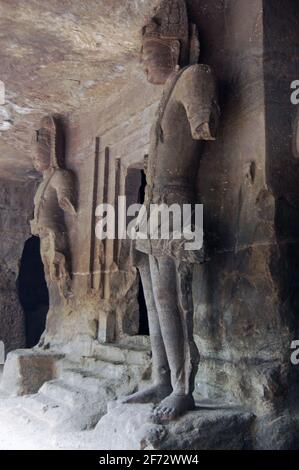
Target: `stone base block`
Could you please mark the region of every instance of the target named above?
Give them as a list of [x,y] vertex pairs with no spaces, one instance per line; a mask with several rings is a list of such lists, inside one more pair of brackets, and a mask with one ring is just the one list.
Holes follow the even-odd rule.
[[14,396],[32,394],[36,393],[43,384],[48,381],[56,378],[57,372],[56,365],[58,360],[62,359],[65,356],[56,353],[52,353],[34,349],[20,349],[9,353],[6,360],[0,385],[0,391],[3,390],[7,395]]
[[104,450],[181,450],[234,449],[251,449],[251,427],[253,419],[253,415],[241,409],[233,408],[206,408],[199,405],[196,410],[188,413],[179,419],[166,425],[159,425],[154,423],[152,417],[154,405],[150,404],[119,404],[114,402],[109,404],[107,413],[96,426],[95,433],[98,437],[99,449]]

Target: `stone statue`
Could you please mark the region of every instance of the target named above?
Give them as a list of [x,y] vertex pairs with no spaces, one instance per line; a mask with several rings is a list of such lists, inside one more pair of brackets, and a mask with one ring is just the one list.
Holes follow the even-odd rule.
[[40,247],[41,255],[44,266],[46,280],[51,294],[51,287],[58,287],[59,294],[65,301],[72,296],[71,287],[71,270],[68,237],[64,214],[76,215],[74,183],[73,176],[71,172],[63,168],[64,150],[64,140],[63,129],[59,119],[53,116],[44,117],[41,123],[41,128],[37,134],[38,150],[34,160],[35,169],[43,174],[43,179],[39,186],[34,199],[34,218],[31,222],[31,232],[40,238]]
[[[152,21],[143,29],[142,63],[150,84],[164,84],[164,92],[157,114],[157,118],[152,130],[147,172],[146,205],[165,203],[169,206],[173,204],[194,204],[196,200],[196,180],[201,152],[201,141],[214,140],[219,116],[219,109],[217,104],[216,81],[209,66],[196,64],[199,51],[196,27],[189,28],[186,7],[183,0],[163,0]],[[152,352],[154,385],[123,399],[123,403],[141,403],[156,402],[155,415],[158,421],[165,422],[174,419],[195,407],[193,395],[195,376],[198,368],[199,354],[193,338],[192,274],[194,263],[202,263],[204,259],[203,249],[184,251],[184,241],[174,239],[166,240],[136,239],[134,255],[141,276],[147,305]]]

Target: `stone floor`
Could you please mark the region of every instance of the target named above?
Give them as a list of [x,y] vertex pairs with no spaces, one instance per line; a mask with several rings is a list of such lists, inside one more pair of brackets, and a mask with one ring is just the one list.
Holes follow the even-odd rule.
[[101,418],[94,431],[94,436],[98,436],[99,449],[124,450],[225,450],[230,449],[235,450],[252,449],[252,425],[254,417],[251,413],[241,408],[227,405],[227,406],[205,401],[198,402],[195,410],[188,413],[178,419],[167,424],[156,423],[153,415],[154,405],[150,404],[128,405],[118,403],[114,401],[109,404],[108,413]]
[[[179,440],[183,448],[216,449],[239,449],[250,446],[249,434],[252,416],[242,410],[232,409],[199,409],[178,421],[169,429],[158,429],[159,433],[149,425],[146,431],[150,438],[147,442],[140,434],[137,426],[134,432],[130,432],[130,436],[128,441],[128,429],[134,427],[137,421],[142,421],[149,411],[150,405],[140,405],[133,409],[131,405],[121,406],[122,410],[115,406],[104,416],[95,429],[84,431],[64,431],[48,427],[38,420],[20,413],[26,397],[7,398],[1,397],[0,402],[0,450],[102,450],[125,449],[158,449],[180,448]],[[158,434],[161,439],[161,446],[153,442],[152,435],[156,438]],[[107,432],[103,439],[103,430]]]
[[152,419],[153,405],[121,405],[117,398],[132,393],[135,389],[149,386],[150,360],[148,344],[143,346],[125,343],[114,345],[98,345],[92,357],[83,357],[75,363],[64,355],[56,361],[56,377],[47,381],[29,395],[15,396],[20,388],[10,388],[9,377],[15,375],[16,369],[25,375],[32,371],[32,361],[26,364],[25,370],[19,367],[28,355],[39,356],[41,351],[17,350],[7,363],[0,389],[0,450],[19,449],[78,449],[82,450],[147,449],[191,449],[195,450],[208,449],[236,449],[251,448],[251,439],[252,415],[246,410],[230,405],[217,402],[205,401],[199,395],[197,399],[197,409],[168,425],[156,425]]
[[89,438],[93,431],[75,432],[65,432],[53,431],[48,427],[43,425],[39,422],[29,418],[26,420],[23,416],[18,413],[19,405],[22,403],[23,397],[16,397],[18,398],[0,399],[0,450],[59,450],[68,449],[70,450],[97,449],[97,443]]
[[[151,369],[150,351],[146,348],[136,350],[131,344],[105,345],[98,344],[96,356],[82,357],[75,361],[71,358],[63,355],[57,356],[54,367],[51,361],[50,373],[46,381],[40,379],[40,374],[44,370],[41,366],[49,363],[48,352],[21,350],[15,351],[8,357],[0,386],[0,395],[10,397],[21,396],[18,400],[13,401],[12,413],[27,422],[35,422],[38,427],[43,429],[47,427],[53,432],[62,430],[72,432],[83,431],[93,428],[107,411],[107,403],[121,397],[133,393],[141,382],[146,379]],[[28,378],[37,385],[33,390],[26,386]],[[43,358],[43,363],[37,359]],[[6,402],[9,406],[10,399]]]

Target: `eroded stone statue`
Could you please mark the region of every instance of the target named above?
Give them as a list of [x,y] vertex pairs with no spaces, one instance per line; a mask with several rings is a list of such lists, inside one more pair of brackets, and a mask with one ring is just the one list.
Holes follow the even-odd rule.
[[68,235],[65,220],[65,213],[76,215],[75,202],[75,192],[73,176],[71,172],[63,168],[64,150],[64,139],[63,130],[59,119],[51,116],[42,119],[41,128],[37,134],[38,149],[34,159],[34,165],[37,171],[41,172],[43,177],[34,199],[34,218],[31,222],[31,232],[40,238],[40,247],[41,255],[44,266],[46,280],[51,294],[51,288],[56,286],[61,297],[66,300],[72,296],[71,285],[71,271]]
[[[165,203],[169,205],[174,204],[194,204],[196,200],[196,180],[201,152],[201,141],[214,140],[219,116],[216,92],[216,80],[209,66],[194,64],[194,50],[199,53],[199,45],[194,35],[197,29],[191,28],[194,37],[190,37],[185,1],[171,1],[165,0],[161,5],[155,16],[143,31],[142,63],[150,84],[164,84],[164,92],[158,111],[157,118],[152,130],[150,151],[148,159],[146,196],[145,205]],[[193,396],[195,376],[198,368],[199,354],[193,338],[192,274],[194,263],[200,263],[204,261],[203,249],[199,250],[185,251],[183,240],[136,240],[135,249],[136,263],[141,275],[147,307],[152,351],[154,383],[152,387],[138,392],[124,399],[125,403],[156,402],[155,415],[159,421],[166,422],[179,416],[195,407]],[[191,48],[193,56],[190,60]]]

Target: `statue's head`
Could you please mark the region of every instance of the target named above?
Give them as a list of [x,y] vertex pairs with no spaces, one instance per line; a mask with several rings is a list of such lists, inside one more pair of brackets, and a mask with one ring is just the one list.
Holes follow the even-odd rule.
[[42,119],[40,128],[37,132],[37,151],[33,160],[34,166],[38,172],[43,172],[51,168],[61,168],[62,166],[64,150],[64,141],[63,128],[59,117],[47,116]]
[[[178,67],[182,67],[190,63],[190,48],[192,41],[189,37],[189,27],[185,0],[162,0],[161,4],[157,10],[155,16],[151,19],[150,23],[143,28],[142,43],[142,54],[141,58],[144,70],[147,76],[148,81],[153,84],[164,84],[173,71]],[[194,27],[191,33],[195,33]]]

